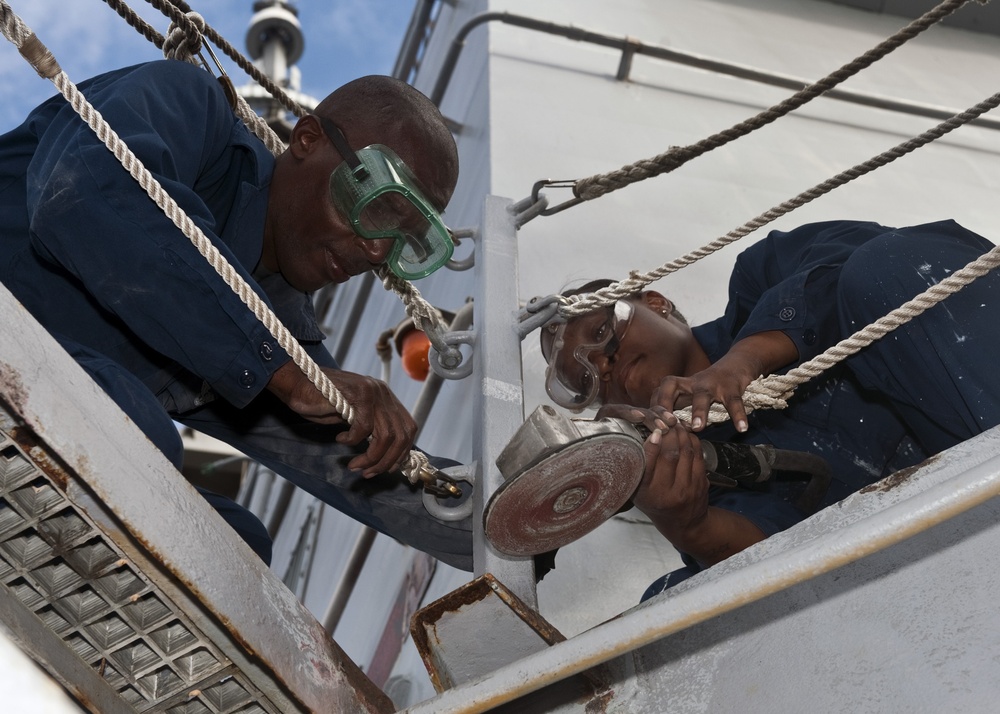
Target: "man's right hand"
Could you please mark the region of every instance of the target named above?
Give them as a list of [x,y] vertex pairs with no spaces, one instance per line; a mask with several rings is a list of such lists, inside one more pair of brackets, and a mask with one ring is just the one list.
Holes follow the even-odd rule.
[[705,566],[712,565],[763,539],[765,535],[758,527],[741,515],[709,504],[709,485],[700,440],[683,426],[676,426],[665,431],[658,429],[654,430],[644,444],[646,467],[642,481],[633,498],[634,505],[649,517],[654,526],[680,551],[689,554]]
[[[405,463],[416,435],[417,427],[412,417],[384,382],[367,376],[323,367],[323,371],[354,411],[354,419],[348,430],[335,437],[340,444],[356,445],[370,437],[370,442],[366,451],[356,456],[348,463],[348,467],[361,472],[364,477],[369,478],[378,474],[397,470]],[[321,424],[342,424],[345,420],[293,362],[288,362],[273,374],[266,388],[302,417]]]
[[692,431],[701,431],[709,425],[708,415],[712,404],[717,403],[726,408],[738,432],[748,431],[748,419],[742,396],[747,387],[756,379],[794,362],[798,357],[798,350],[793,341],[781,331],[767,331],[748,336],[735,343],[725,355],[709,367],[688,377],[670,376],[663,378],[651,400],[652,406],[673,410],[690,406]]

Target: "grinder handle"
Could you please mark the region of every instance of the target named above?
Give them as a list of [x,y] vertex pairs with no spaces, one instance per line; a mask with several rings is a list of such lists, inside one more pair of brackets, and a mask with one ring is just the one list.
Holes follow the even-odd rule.
[[[702,439],[700,440],[708,478],[713,484],[726,487],[748,487],[767,481],[771,476],[775,450],[772,446],[737,444],[726,442],[713,442]],[[631,424],[644,441],[652,432],[642,424]]]

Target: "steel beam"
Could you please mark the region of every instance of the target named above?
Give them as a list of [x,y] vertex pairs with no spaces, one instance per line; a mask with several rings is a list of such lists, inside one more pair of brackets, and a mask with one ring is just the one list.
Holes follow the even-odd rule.
[[[0,286],[0,338],[5,346],[0,363],[0,421],[5,437],[0,452],[0,585],[38,616],[37,627],[53,629],[57,638],[39,636],[37,642],[62,642],[39,662],[69,685],[87,685],[59,664],[75,656],[99,674],[133,707],[145,711],[198,710],[197,698],[210,695],[214,711],[236,711],[223,705],[237,686],[243,712],[388,712],[394,708],[387,696],[371,683],[299,602],[140,431],[4,287]],[[100,686],[79,694],[99,701],[108,689],[95,677]]]
[[518,331],[517,236],[509,200],[488,196],[484,204],[482,233],[476,242],[475,259],[477,274],[475,310],[474,374],[478,384],[472,410],[478,423],[474,432],[473,451],[478,466],[476,478],[474,530],[474,566],[476,577],[489,572],[529,607],[537,609],[533,559],[505,556],[495,551],[485,538],[482,515],[490,497],[504,481],[496,466],[496,459],[524,420],[520,343]]

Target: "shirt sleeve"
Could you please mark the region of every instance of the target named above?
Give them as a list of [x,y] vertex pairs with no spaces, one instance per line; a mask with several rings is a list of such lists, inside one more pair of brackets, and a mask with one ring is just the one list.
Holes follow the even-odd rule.
[[[83,121],[66,105],[42,135],[27,177],[30,229],[33,248],[44,259],[69,272],[100,307],[119,318],[140,341],[206,380],[216,392],[237,406],[245,405],[265,387],[272,373],[288,359],[265,328],[185,236],[156,205]],[[215,232],[217,220],[197,192],[200,177],[219,170],[218,163],[225,160],[237,121],[216,82],[207,72],[186,63],[165,61],[152,63],[123,76],[111,87],[96,88],[92,102],[132,151],[243,278],[268,302],[249,274]]]
[[730,489],[711,487],[709,501],[710,505],[736,513],[749,520],[768,537],[782,531],[803,520],[804,516],[787,500],[776,494],[742,489]]
[[836,221],[806,225],[789,232],[773,231],[764,239],[740,254],[731,277],[729,301],[724,318],[734,342],[760,332],[776,330],[784,332],[797,346],[800,362],[810,359],[843,338],[839,324],[836,291],[841,267],[859,245],[892,229],[866,222]]

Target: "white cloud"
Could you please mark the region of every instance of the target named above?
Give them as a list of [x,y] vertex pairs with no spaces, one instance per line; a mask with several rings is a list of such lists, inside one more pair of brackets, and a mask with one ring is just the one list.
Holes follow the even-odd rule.
[[[151,59],[157,56],[158,50],[131,28],[103,3],[90,0],[15,0],[12,4],[13,10],[50,50],[71,79],[78,81],[114,67]],[[4,99],[0,107],[0,130],[6,130],[20,121],[31,107],[56,92],[52,83],[39,77],[9,42],[4,41],[0,47],[0,91]]]
[[[300,0],[297,5],[306,43],[305,55],[299,63],[303,76],[303,91],[320,97],[350,79],[365,74],[390,72],[414,5],[414,0]],[[160,51],[100,0],[9,0],[12,8],[50,49],[72,80],[80,81],[103,71],[160,57]],[[39,78],[8,41],[0,40],[0,133],[16,126],[33,107],[56,91],[50,82]],[[253,10],[253,0],[190,0],[189,4],[203,15],[208,23],[240,51],[245,51],[245,35]],[[166,33],[169,20],[142,0],[134,0],[130,5],[160,33]],[[247,81],[242,72],[218,52],[238,85]]]

